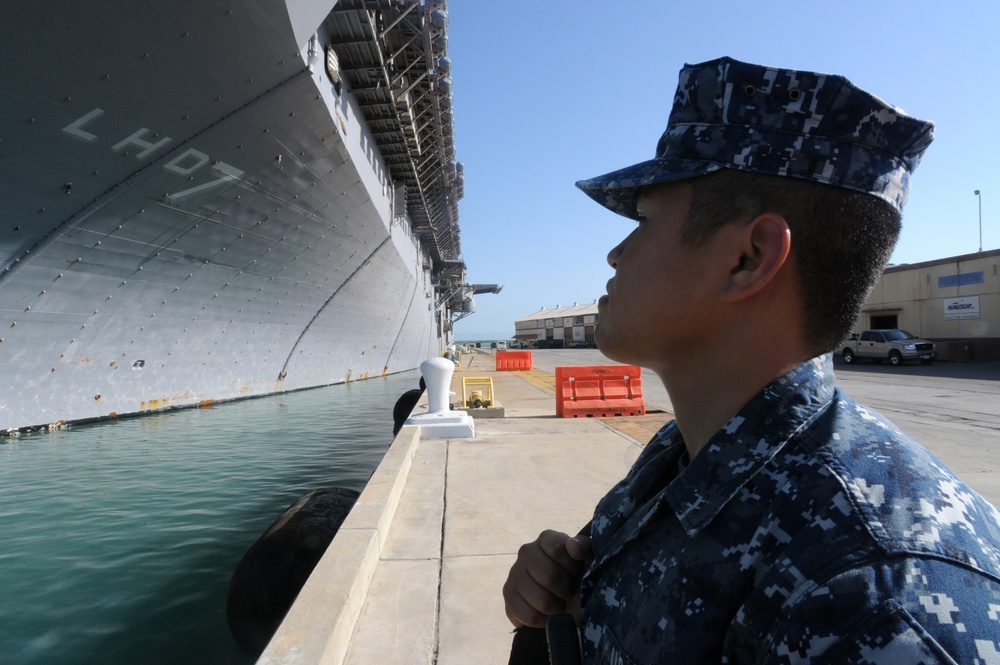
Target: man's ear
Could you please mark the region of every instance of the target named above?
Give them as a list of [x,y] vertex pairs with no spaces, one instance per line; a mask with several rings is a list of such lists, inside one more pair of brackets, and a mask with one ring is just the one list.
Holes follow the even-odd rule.
[[731,270],[721,295],[724,300],[733,302],[754,296],[771,283],[788,260],[791,248],[791,233],[787,222],[783,216],[775,213],[763,213],[748,224],[737,227],[739,231],[733,247],[737,250],[732,260]]

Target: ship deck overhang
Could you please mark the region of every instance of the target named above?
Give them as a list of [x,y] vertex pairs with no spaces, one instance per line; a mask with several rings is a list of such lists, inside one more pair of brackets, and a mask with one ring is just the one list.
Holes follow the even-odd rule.
[[432,271],[437,279],[450,267],[445,263],[461,255],[457,205],[463,194],[463,169],[456,159],[449,60],[447,54],[446,1],[402,2],[383,0],[341,0],[322,26],[329,40],[326,62],[328,74],[335,83],[347,87],[358,102],[395,184],[405,187],[406,212],[412,226],[432,261]]

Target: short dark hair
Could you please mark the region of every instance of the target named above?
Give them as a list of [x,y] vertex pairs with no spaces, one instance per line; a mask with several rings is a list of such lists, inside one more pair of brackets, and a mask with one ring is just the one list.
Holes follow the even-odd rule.
[[704,242],[726,224],[750,221],[766,211],[781,214],[789,224],[792,237],[792,252],[798,267],[799,284],[803,303],[805,339],[822,352],[834,350],[850,333],[863,305],[890,257],[901,228],[901,215],[888,203],[870,195],[805,180],[724,169],[692,180],[692,202],[682,232],[683,242],[694,245]]

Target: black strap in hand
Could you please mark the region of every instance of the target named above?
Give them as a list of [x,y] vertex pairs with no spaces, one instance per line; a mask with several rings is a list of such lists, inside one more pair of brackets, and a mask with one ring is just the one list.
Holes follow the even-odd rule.
[[571,615],[567,614],[549,616],[546,623],[546,635],[548,643],[551,665],[582,665],[582,657],[579,633],[575,621]]

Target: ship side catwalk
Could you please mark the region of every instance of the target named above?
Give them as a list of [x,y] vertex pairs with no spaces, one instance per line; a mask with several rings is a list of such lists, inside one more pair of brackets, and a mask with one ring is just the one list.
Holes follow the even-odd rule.
[[159,0],[36,3],[32,0],[0,0],[0,44],[8,63],[0,77],[0,433],[325,385],[412,369],[450,342],[452,320],[471,306],[456,295],[468,292],[460,249],[458,206],[464,184],[455,155],[444,0],[288,0]]

